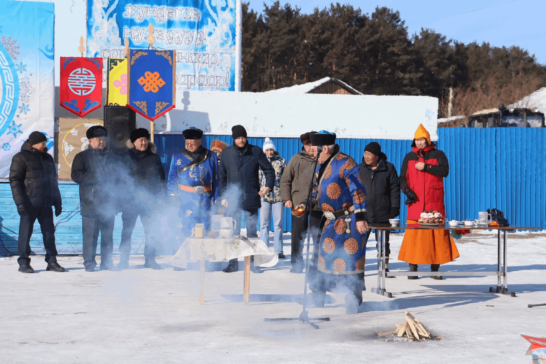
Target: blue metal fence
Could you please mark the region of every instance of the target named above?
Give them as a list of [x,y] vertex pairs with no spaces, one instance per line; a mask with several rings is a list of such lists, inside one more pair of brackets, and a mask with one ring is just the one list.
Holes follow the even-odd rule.
[[[546,158],[546,130],[527,128],[495,128],[489,129],[441,128],[439,132],[438,147],[447,155],[450,165],[450,174],[445,180],[445,199],[447,216],[451,219],[477,219],[479,211],[484,211],[489,208],[497,208],[503,211],[512,226],[536,226],[546,230],[546,178],[546,164],[542,163]],[[340,139],[338,142],[342,151],[352,156],[357,162],[361,162],[365,145],[372,141],[378,142],[389,159],[399,171],[404,157],[412,149],[410,140]],[[0,183],[0,239],[14,252],[16,244],[19,220],[8,183]],[[56,232],[59,253],[75,253],[81,251],[81,217],[77,214],[72,219],[59,225]],[[180,135],[156,135],[156,144],[167,173],[172,156],[183,148],[185,139]],[[281,156],[288,160],[302,149],[298,138],[272,138]],[[61,183],[64,211],[77,210],[79,199],[77,186],[71,183]],[[31,242],[33,249],[38,252],[42,251],[41,235],[36,224]],[[133,251],[142,245],[142,228],[139,222],[133,237]],[[229,145],[233,142],[230,136],[204,136],[204,146],[209,147],[213,139],[220,139]],[[291,231],[291,216],[287,208],[284,219],[285,231]],[[115,237],[116,247],[119,243],[121,223],[118,215],[116,222]],[[401,222],[406,220],[405,197],[402,193]],[[265,138],[249,138],[250,143],[261,147]],[[68,215],[64,212],[61,218]]]

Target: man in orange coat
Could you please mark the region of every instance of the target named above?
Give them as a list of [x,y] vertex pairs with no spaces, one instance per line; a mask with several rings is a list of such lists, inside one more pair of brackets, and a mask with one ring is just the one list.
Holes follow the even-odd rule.
[[[431,142],[430,133],[420,124],[415,134],[411,152],[407,154],[403,162],[400,177],[400,187],[407,197],[408,211],[407,224],[417,224],[422,212],[427,211],[438,211],[445,219],[444,191],[443,178],[447,177],[449,172],[449,166],[447,158],[443,152],[436,149],[435,144]],[[460,256],[452,238],[447,230],[419,230],[406,230],[398,259],[410,263],[410,270],[417,272],[419,264],[431,264],[431,271],[437,272],[440,265],[450,262]],[[442,276],[434,276],[433,279],[442,279]],[[417,276],[410,276],[409,279],[417,279]]]

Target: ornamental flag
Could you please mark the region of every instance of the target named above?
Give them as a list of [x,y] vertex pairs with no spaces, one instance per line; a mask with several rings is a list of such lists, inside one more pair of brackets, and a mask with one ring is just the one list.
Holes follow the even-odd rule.
[[108,81],[107,104],[110,106],[125,106],[127,102],[128,81],[127,76],[127,59],[109,58],[107,63]]
[[61,57],[60,69],[60,106],[81,117],[83,117],[101,106],[102,98],[102,58],[68,57]]
[[175,89],[176,51],[162,50],[130,50],[128,61],[128,107],[148,119],[153,121],[175,107]]

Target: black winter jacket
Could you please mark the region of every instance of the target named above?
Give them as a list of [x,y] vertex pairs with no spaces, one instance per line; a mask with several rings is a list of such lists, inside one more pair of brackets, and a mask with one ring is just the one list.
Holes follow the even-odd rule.
[[128,144],[129,148],[129,152],[135,164],[134,173],[135,182],[140,196],[153,198],[160,200],[166,197],[166,181],[165,172],[160,157],[156,154],[157,148],[154,144],[150,142],[146,151],[140,151],[135,149],[132,143]]
[[[260,188],[259,177],[259,169],[261,168],[264,174],[266,181],[265,186],[273,189],[275,177],[275,171],[260,147],[247,144],[244,148],[240,149],[233,145],[223,150],[218,174],[221,199],[228,199],[229,205],[236,204],[245,210],[259,209],[261,205],[259,193]],[[239,201],[233,199],[238,195]],[[232,186],[237,188],[232,191]]]
[[61,197],[58,185],[56,168],[52,157],[46,152],[41,152],[29,145],[28,142],[24,142],[19,153],[13,157],[9,177],[13,198],[16,205],[24,205],[26,209],[54,206],[61,207],[62,203]]
[[367,215],[368,223],[388,223],[389,218],[394,218],[399,214],[400,208],[400,186],[399,177],[393,164],[388,162],[385,154],[381,153],[377,168],[374,170],[363,161],[360,165],[360,177],[366,189]]
[[126,152],[121,155],[117,155],[107,149],[95,149],[89,148],[77,154],[73,161],[71,173],[71,179],[79,185],[81,209],[81,215],[87,217],[108,216],[112,216],[121,211],[120,201],[125,198],[129,198],[130,190],[127,189],[132,177],[128,171],[132,171],[134,164],[128,152]]

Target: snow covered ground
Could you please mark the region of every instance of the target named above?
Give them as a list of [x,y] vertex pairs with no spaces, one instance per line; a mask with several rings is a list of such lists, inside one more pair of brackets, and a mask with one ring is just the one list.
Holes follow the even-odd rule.
[[[144,270],[142,255],[131,258],[132,269],[120,272],[85,273],[81,257],[60,257],[58,262],[70,270],[66,273],[46,273],[43,256],[34,256],[32,264],[38,273],[31,275],[17,273],[17,260],[13,257],[0,259],[0,363],[11,363],[326,363],[401,362],[424,363],[531,363],[531,356],[524,356],[529,344],[518,335],[546,336],[546,307],[527,308],[530,303],[546,303],[546,234],[509,234],[509,289],[517,292],[517,298],[488,293],[489,286],[496,286],[496,277],[458,277],[437,281],[427,277],[412,281],[402,277],[387,280],[387,288],[396,298],[390,299],[371,293],[369,289],[375,286],[377,264],[374,239],[368,243],[366,290],[360,314],[345,315],[344,293],[328,294],[326,308],[309,307],[310,317],[330,317],[332,321],[319,323],[319,330],[298,322],[264,322],[263,318],[298,317],[302,309],[303,275],[290,274],[289,258],[262,274],[251,274],[250,304],[246,307],[242,302],[243,272],[227,274],[217,270],[206,275],[206,305],[200,306],[198,298],[198,272],[194,270],[175,272],[166,263],[163,271]],[[461,257],[440,270],[470,271],[493,270],[496,266],[496,235],[484,233],[467,236],[457,242]],[[379,332],[390,331],[405,320],[403,310],[408,310],[436,335],[442,335],[442,340],[430,342],[395,342],[375,336]],[[392,257],[397,258],[402,235],[392,235]],[[406,263],[392,259],[391,269],[407,269]],[[289,235],[285,235],[285,254],[290,252]],[[216,263],[213,268],[223,268],[225,263]],[[168,258],[163,256],[159,261],[165,263]]]

